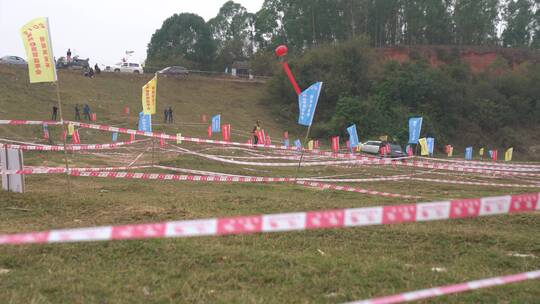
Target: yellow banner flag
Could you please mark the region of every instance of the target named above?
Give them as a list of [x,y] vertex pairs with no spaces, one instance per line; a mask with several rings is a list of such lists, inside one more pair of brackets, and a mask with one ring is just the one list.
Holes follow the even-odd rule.
[[453,146],[450,146],[448,150],[448,155],[447,153],[448,157],[452,157],[453,155]]
[[421,138],[418,140],[418,144],[420,144],[421,148],[421,155],[424,156],[429,155],[428,150],[428,148],[426,138]]
[[31,20],[21,28],[20,33],[26,51],[28,64],[30,83],[49,82],[53,82],[57,80],[56,70],[50,37],[48,18],[43,17]]
[[512,146],[511,148],[507,149],[507,151],[505,153],[505,161],[510,161],[512,160],[513,148]]
[[142,103],[143,113],[146,114],[155,114],[156,112],[156,102],[157,82],[157,75],[153,78],[146,84],[142,87]]
[[479,149],[479,155],[482,156],[484,155],[484,148],[483,147]]
[[74,125],[70,123],[68,125],[68,135],[72,136],[74,132]]
[[313,140],[310,140],[308,143],[308,150],[311,150],[309,151],[313,150]]

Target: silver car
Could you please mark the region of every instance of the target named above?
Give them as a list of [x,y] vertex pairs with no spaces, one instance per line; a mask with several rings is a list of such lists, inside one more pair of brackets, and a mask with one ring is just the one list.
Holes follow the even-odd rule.
[[365,153],[374,154],[379,154],[379,150],[381,146],[382,142],[380,141],[367,141],[361,145],[361,151]]
[[17,56],[5,56],[1,58],[0,59],[0,64],[4,64],[21,65],[27,65],[27,61],[22,58]]

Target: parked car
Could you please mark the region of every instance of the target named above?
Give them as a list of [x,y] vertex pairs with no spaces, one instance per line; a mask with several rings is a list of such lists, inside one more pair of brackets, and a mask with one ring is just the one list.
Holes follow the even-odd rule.
[[118,73],[129,73],[142,74],[144,71],[142,65],[138,63],[124,62],[120,62],[122,63],[118,63],[113,66],[107,66],[105,70],[103,71],[107,72],[111,72],[110,71]]
[[185,67],[177,66],[170,66],[172,67],[167,67],[157,72],[158,74],[168,76],[173,76],[186,77],[189,73],[189,72]]
[[408,155],[401,149],[403,148],[399,145],[394,143],[390,143],[390,157],[395,158],[401,157],[405,157]]
[[382,142],[380,141],[367,141],[361,145],[361,152],[372,154],[379,154],[380,146],[381,148]]
[[81,59],[77,56],[74,57],[68,62],[65,57],[62,56],[57,59],[56,64],[57,69],[67,68],[65,69],[82,70],[80,69],[85,70],[89,68],[89,58],[85,59]]
[[5,56],[1,58],[0,59],[0,64],[23,65],[27,65],[27,63],[23,58],[16,56]]
[[[363,143],[361,147],[361,151],[365,153],[374,154],[379,154],[381,148],[384,143],[381,141],[368,141],[364,143]],[[408,156],[403,152],[402,148],[399,144],[393,143],[387,143],[390,147],[390,152],[389,156],[397,158],[398,157],[403,157]]]

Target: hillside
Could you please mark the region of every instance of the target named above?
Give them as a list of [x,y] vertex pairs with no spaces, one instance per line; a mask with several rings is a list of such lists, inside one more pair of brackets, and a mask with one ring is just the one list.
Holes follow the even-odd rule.
[[[186,79],[180,79],[160,77],[158,81],[157,114],[153,116],[154,130],[161,130],[173,134],[180,132],[186,135],[207,138],[206,131],[207,124],[201,124],[201,115],[205,114],[209,122],[212,114],[221,114],[222,125],[229,122],[232,126],[232,140],[246,142],[256,119],[261,120],[264,128],[274,141],[282,137],[284,122],[276,120],[261,100],[265,85],[245,82],[235,82],[195,76],[191,76]],[[62,70],[58,72],[64,119],[74,119],[74,105],[88,103],[97,116],[97,123],[135,128],[141,106],[141,87],[154,75],[136,75],[103,73],[92,79],[82,76],[80,72]],[[26,68],[0,66],[0,119],[16,119],[45,120],[51,117],[52,106],[56,104],[56,92],[53,84],[29,84]],[[36,137],[40,137],[39,128],[23,128],[1,127],[0,132],[5,136],[18,136],[30,131]],[[174,125],[163,125],[163,109],[170,106],[173,108],[175,121]],[[130,109],[129,126],[123,109],[127,105]],[[82,136],[83,143],[89,143],[93,140]],[[221,139],[221,135],[215,134],[212,138]]]

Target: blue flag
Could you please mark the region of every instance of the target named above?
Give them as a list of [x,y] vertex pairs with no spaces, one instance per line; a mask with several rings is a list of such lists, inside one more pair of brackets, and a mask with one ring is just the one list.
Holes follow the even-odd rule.
[[359,145],[359,141],[357,133],[356,125],[354,124],[347,128],[347,132],[349,133],[349,141],[350,147],[351,149],[358,146]]
[[465,159],[468,160],[472,160],[473,154],[473,148],[471,147],[467,147],[465,150]]
[[298,122],[300,125],[309,126],[312,124],[313,119],[318,100],[322,86],[323,82],[317,82],[305,90],[298,96],[299,110],[299,115]]
[[411,143],[418,144],[418,140],[420,136],[422,123],[422,117],[414,117],[409,119],[409,143]]
[[287,147],[288,149],[289,145],[289,139],[284,139],[283,143],[285,147]]
[[118,137],[118,132],[113,132],[112,135],[112,141],[115,142],[117,141]]
[[297,150],[301,150],[302,146],[301,141],[298,139],[296,139],[294,143],[297,149]]
[[152,132],[151,121],[151,114],[145,114],[142,112],[140,112],[139,115],[139,121],[138,130],[141,131],[148,132]]
[[220,119],[220,115],[216,115],[212,117],[212,132],[215,133],[220,133],[221,131]]
[[428,154],[432,156],[433,155],[434,147],[434,138],[428,137],[427,139],[426,137],[426,141],[428,148]]

